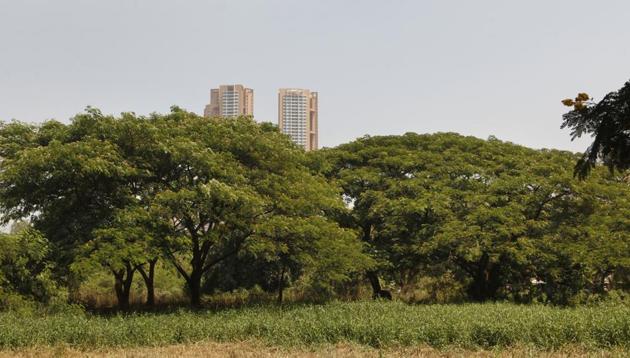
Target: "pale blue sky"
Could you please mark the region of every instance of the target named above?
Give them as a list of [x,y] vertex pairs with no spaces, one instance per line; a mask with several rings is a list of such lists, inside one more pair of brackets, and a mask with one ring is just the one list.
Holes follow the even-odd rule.
[[485,138],[490,135],[532,147],[548,147],[582,151],[587,141],[571,143],[567,131],[560,130],[563,98],[584,90],[599,99],[609,91],[620,88],[630,77],[630,1],[550,1],[462,0],[458,1],[260,0],[187,1],[129,0],[0,0],[0,118],[38,122],[51,118],[66,120],[89,104],[109,113],[128,111],[144,114],[154,111],[165,112],[173,103],[201,114],[211,87],[224,83],[241,83],[255,89],[255,119],[276,122],[278,87],[306,87],[320,92],[320,145],[333,146],[366,134],[399,134],[410,131],[419,132],[452,131]]

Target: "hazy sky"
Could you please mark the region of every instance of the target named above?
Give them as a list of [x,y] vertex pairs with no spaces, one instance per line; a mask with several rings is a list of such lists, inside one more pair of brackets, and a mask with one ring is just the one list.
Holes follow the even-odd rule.
[[209,98],[209,89],[223,83],[241,83],[255,90],[255,118],[260,121],[277,121],[277,88],[303,86],[320,92],[320,145],[332,146],[366,134],[401,134],[409,131],[420,132],[452,131],[485,138],[491,135],[528,146],[583,150],[588,141],[570,142],[568,131],[559,129],[564,109],[559,100],[585,90],[599,100],[605,93],[620,88],[630,77],[630,0],[604,1],[411,0],[407,1],[313,0],[222,0],[206,1],[106,0],[0,0],[0,119],[38,122],[52,118],[65,121],[91,104],[107,113],[167,111],[173,103],[201,114]]

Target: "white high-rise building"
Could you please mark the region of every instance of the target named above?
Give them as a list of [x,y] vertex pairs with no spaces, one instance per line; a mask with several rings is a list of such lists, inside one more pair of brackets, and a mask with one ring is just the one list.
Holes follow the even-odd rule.
[[296,144],[303,146],[306,151],[318,149],[318,93],[305,89],[284,88],[279,90],[278,107],[278,125],[282,133],[289,135]]

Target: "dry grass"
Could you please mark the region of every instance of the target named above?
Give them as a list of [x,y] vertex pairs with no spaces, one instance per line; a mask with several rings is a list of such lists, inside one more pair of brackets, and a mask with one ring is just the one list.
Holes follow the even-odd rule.
[[520,347],[497,350],[474,350],[452,349],[440,350],[428,347],[414,347],[380,350],[368,347],[350,344],[343,344],[323,346],[311,349],[290,349],[270,346],[257,342],[241,342],[229,343],[199,342],[201,343],[166,346],[100,350],[80,350],[63,346],[49,347],[37,347],[8,351],[0,351],[0,358],[11,357],[179,357],[232,357],[236,358],[281,357],[306,358],[315,357],[390,357],[394,358],[411,357],[558,357],[627,357],[630,353],[625,350],[599,351],[585,350],[579,347],[567,347],[554,351],[542,351],[525,347]]

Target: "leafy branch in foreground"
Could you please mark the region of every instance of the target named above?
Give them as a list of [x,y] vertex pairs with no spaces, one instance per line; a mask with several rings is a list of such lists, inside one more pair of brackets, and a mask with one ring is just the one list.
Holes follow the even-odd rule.
[[630,166],[630,80],[621,89],[608,93],[600,102],[594,102],[586,93],[581,93],[574,99],[566,99],[561,102],[566,106],[572,107],[572,110],[563,115],[563,121],[562,128],[570,128],[572,139],[578,138],[586,134],[593,136],[593,141],[575,167],[575,174],[583,180],[595,166],[598,160],[602,160],[605,165],[611,170],[626,171]]

